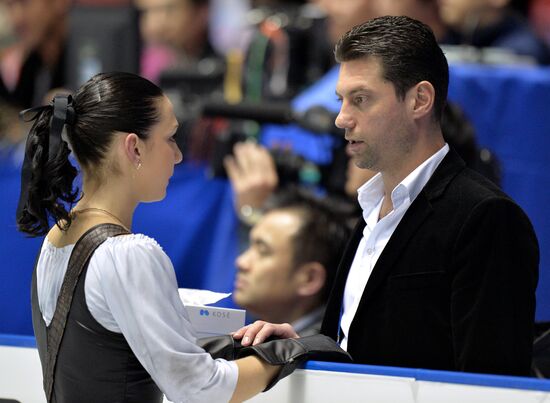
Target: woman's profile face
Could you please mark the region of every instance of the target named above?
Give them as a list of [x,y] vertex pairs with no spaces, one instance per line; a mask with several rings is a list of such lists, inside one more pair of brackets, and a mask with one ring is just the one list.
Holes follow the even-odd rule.
[[139,182],[137,189],[140,194],[140,199],[146,202],[162,200],[166,194],[166,190],[175,165],[182,161],[182,154],[175,140],[175,135],[178,127],[178,123],[173,111],[173,106],[169,99],[165,96],[158,99],[157,105],[159,112],[160,120],[151,129],[148,137],[144,142],[145,147],[140,148],[141,153],[140,158],[141,165],[136,174],[136,178]]

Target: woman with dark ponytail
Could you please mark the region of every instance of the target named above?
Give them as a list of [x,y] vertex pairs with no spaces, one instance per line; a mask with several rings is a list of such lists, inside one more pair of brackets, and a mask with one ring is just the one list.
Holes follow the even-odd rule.
[[[98,74],[82,86],[74,96],[57,95],[50,105],[23,111],[22,117],[35,121],[28,135],[17,216],[18,229],[32,236],[46,235],[35,266],[32,288],[33,325],[43,370],[45,394],[49,402],[162,402],[162,392],[172,401],[198,401],[219,402],[246,399],[261,391],[279,372],[279,367],[253,356],[231,362],[213,358],[196,344],[196,338],[177,290],[178,286],[171,262],[160,246],[146,235],[131,233],[133,212],[139,203],[163,199],[174,167],[183,158],[174,138],[178,126],[170,101],[157,86],[138,76],[126,73]],[[71,150],[82,172],[82,192],[72,186],[78,172],[68,159]]]

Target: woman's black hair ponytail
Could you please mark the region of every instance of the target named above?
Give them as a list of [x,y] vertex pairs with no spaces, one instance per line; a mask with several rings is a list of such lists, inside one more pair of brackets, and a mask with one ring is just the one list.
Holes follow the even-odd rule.
[[[32,236],[38,236],[46,234],[50,227],[49,217],[53,218],[57,224],[67,228],[72,220],[64,203],[73,204],[78,196],[78,189],[73,190],[73,183],[78,172],[69,160],[70,150],[67,143],[60,138],[61,134],[59,133],[58,145],[54,144],[54,139],[51,138],[51,131],[55,130],[53,119],[54,109],[53,104],[40,108],[34,119],[36,119],[28,135],[25,153],[25,160],[22,173],[21,195],[17,213],[17,224],[19,230]],[[33,111],[24,111],[23,114],[28,113]]]

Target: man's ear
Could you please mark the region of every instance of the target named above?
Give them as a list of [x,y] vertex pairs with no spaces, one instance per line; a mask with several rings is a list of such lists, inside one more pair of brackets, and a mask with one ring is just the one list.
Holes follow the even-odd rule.
[[410,97],[410,100],[412,108],[411,110],[413,117],[417,118],[421,118],[432,113],[435,100],[435,90],[433,86],[430,82],[426,81],[421,81],[408,91],[407,97]]
[[140,153],[141,142],[138,136],[134,133],[128,133],[124,139],[123,145],[124,147],[124,152],[128,159],[132,165],[136,166],[141,163],[141,151]]
[[301,265],[297,270],[296,274],[298,282],[297,291],[298,295],[304,297],[314,296],[322,291],[326,281],[326,270],[322,264],[318,262],[308,262]]

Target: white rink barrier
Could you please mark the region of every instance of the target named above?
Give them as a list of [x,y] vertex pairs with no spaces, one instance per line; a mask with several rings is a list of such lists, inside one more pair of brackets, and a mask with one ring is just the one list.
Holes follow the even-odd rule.
[[[550,380],[542,380],[531,378],[476,374],[442,371],[319,362],[311,361],[291,375],[280,382],[270,391],[259,395],[248,401],[256,403],[293,403],[297,402],[328,403],[340,402],[409,403],[550,403]],[[33,336],[0,335],[0,399],[13,399],[22,403],[45,403],[42,387],[42,377],[38,354]]]

